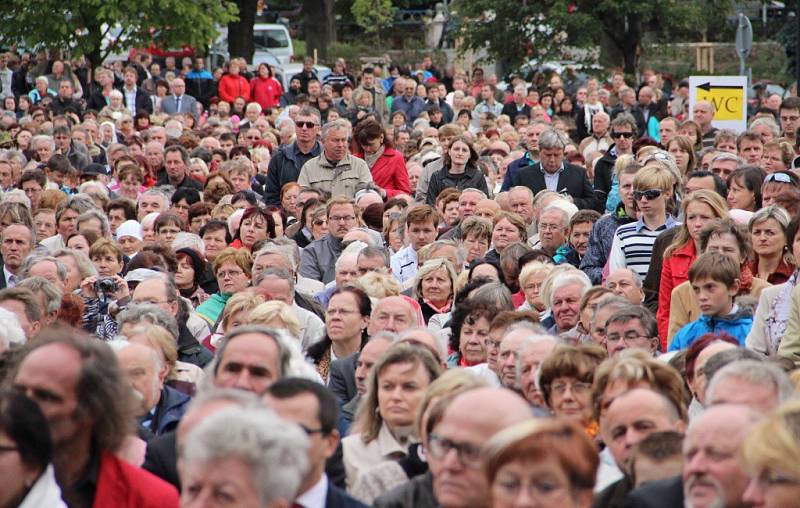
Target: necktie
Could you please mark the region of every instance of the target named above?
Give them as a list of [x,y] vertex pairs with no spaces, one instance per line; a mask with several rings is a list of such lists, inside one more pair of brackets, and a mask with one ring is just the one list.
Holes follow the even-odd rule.
[[176,112],[180,112],[181,97],[179,95],[176,99]]

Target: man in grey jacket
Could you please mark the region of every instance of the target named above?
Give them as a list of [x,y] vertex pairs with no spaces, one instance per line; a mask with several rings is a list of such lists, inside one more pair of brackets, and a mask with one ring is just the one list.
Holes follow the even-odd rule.
[[330,200],[327,206],[327,213],[328,233],[324,237],[309,244],[301,253],[300,275],[327,283],[333,281],[335,277],[335,262],[343,250],[342,241],[347,232],[357,226],[357,216],[353,199],[340,196]]

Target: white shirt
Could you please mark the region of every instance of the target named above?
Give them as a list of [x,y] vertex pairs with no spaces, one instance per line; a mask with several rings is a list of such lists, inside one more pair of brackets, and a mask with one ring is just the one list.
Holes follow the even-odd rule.
[[328,488],[328,481],[327,477],[324,473],[319,481],[307,491],[295,499],[294,504],[296,505],[300,505],[304,508],[325,508]]
[[126,99],[127,107],[132,116],[136,116],[136,98],[137,88],[129,89],[123,87],[123,91]]
[[413,279],[416,275],[418,267],[417,262],[417,254],[412,245],[408,245],[397,252],[391,257],[390,263],[393,277],[401,284]]
[[[5,264],[3,264],[3,271],[6,282],[6,288],[12,288],[16,286],[17,282],[17,277],[7,269]],[[12,277],[14,278],[12,283]]]

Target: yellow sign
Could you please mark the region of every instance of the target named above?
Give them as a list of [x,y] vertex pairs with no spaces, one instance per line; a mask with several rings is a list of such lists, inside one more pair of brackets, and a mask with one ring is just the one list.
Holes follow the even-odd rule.
[[742,119],[745,113],[746,104],[745,97],[745,90],[743,87],[734,85],[716,85],[712,82],[708,82],[698,85],[695,89],[695,103],[698,101],[707,101],[713,104],[715,111],[714,120],[720,121],[731,120],[735,121]]

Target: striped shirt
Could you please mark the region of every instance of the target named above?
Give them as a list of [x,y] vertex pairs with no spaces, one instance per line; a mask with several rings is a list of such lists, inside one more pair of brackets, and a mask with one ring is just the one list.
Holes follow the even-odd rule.
[[680,224],[671,216],[667,216],[666,222],[653,230],[649,229],[641,218],[635,222],[619,226],[615,232],[609,257],[609,273],[619,268],[633,268],[644,281],[649,269],[653,245],[657,237],[665,231]]

